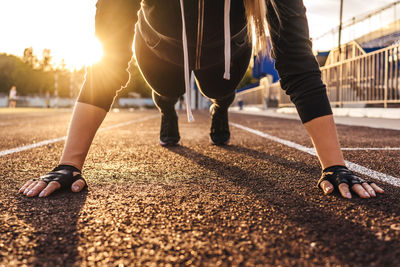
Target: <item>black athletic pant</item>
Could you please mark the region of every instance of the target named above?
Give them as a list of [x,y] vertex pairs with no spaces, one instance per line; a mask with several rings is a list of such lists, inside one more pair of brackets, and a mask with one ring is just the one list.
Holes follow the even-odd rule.
[[[146,43],[137,26],[135,31],[136,16],[137,8],[132,0],[99,0],[97,4],[96,19],[96,35],[102,42],[105,56],[101,62],[88,68],[85,83],[80,93],[78,101],[95,105],[109,111],[117,91],[130,79],[127,71],[128,63],[132,56],[132,46],[133,36],[135,36],[135,52],[138,65],[144,77],[156,94],[165,98],[176,100],[185,93],[183,58],[175,56],[182,55],[182,45],[166,52],[162,48]],[[251,55],[251,44],[240,39],[232,41],[231,80],[223,80],[224,68],[223,53],[216,58],[214,53],[208,53],[204,52],[201,61],[210,63],[204,67],[200,65],[200,69],[193,69],[200,91],[218,105],[226,107],[232,103],[236,88],[243,77],[248,67]],[[167,61],[162,58],[176,58],[176,64]],[[242,36],[247,38],[246,31]],[[157,107],[159,101],[155,98]],[[156,55],[153,51],[158,48]],[[214,61],[218,64],[209,64]],[[221,40],[221,46],[225,45]],[[194,62],[190,62],[191,67]],[[213,58],[204,58],[208,56]],[[170,53],[170,55],[163,54]]]
[[[166,61],[157,56],[152,50],[158,47],[153,47],[149,48],[139,32],[137,31],[135,35],[135,52],[138,65],[145,79],[157,95],[153,94],[153,98],[157,106],[163,111],[164,105],[175,104],[180,96],[182,96],[185,92],[184,70],[183,66]],[[227,80],[223,79],[224,67],[224,62],[211,66],[195,70],[194,71],[198,86],[202,94],[221,107],[227,108],[233,102],[236,88],[243,77],[248,67],[251,55],[251,47],[248,45],[231,60],[231,79]]]

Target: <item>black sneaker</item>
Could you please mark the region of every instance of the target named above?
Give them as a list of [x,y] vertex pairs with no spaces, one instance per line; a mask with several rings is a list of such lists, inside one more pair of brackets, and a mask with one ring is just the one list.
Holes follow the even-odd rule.
[[160,137],[160,145],[163,146],[176,146],[180,144],[180,138],[178,126],[178,118],[176,113],[175,111],[172,113],[168,113],[162,114],[161,122]]
[[226,145],[229,143],[230,135],[228,120],[228,111],[225,109],[221,109],[215,108],[214,104],[210,107],[210,111],[212,119],[211,125],[210,134],[211,143],[214,145]]

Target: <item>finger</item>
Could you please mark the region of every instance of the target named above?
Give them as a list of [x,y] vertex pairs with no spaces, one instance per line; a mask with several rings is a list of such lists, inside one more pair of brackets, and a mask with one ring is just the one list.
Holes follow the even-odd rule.
[[86,184],[84,180],[82,179],[80,179],[76,181],[72,184],[71,189],[74,192],[78,192],[82,190]]
[[374,183],[371,183],[370,185],[375,191],[375,192],[383,194],[384,192],[384,190],[380,187]]
[[43,189],[39,195],[39,197],[46,197],[53,193],[53,192],[57,190],[62,186],[57,182],[53,181],[49,183],[45,189]]
[[19,193],[23,193],[28,186],[34,182],[34,180],[30,179],[32,180],[28,180],[19,190]]
[[27,195],[27,194],[38,182],[39,181],[34,181],[24,190],[23,194],[26,195]]
[[353,184],[352,190],[358,195],[362,198],[369,198],[371,197],[369,193],[365,190],[363,186],[359,184],[355,184],[354,186]]
[[352,198],[349,188],[348,184],[344,183],[340,183],[342,184],[339,184],[339,192],[341,193],[342,197],[350,199]]
[[333,185],[329,182],[329,181],[325,180],[320,183],[320,187],[321,187],[325,195],[332,193],[334,189]]
[[30,190],[26,195],[26,196],[31,197],[33,197],[39,194],[47,185],[47,183],[43,181],[38,181],[34,187],[30,189]]
[[368,192],[371,197],[376,197],[376,194],[374,189],[367,183],[363,183],[362,185],[364,189]]

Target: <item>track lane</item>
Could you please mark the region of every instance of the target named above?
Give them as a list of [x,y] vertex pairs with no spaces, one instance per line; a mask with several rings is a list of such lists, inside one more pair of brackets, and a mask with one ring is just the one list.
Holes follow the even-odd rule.
[[[6,263],[69,265],[167,264],[216,265],[220,263],[236,265],[244,264],[296,265],[396,265],[400,257],[399,230],[400,213],[398,189],[388,186],[386,195],[367,201],[356,198],[348,201],[336,196],[324,196],[313,186],[321,172],[315,157],[233,128],[231,145],[227,147],[210,146],[208,142],[209,120],[206,112],[195,114],[197,123],[186,123],[184,115],[179,116],[183,147],[165,149],[158,145],[159,119],[154,119],[101,132],[96,136],[84,169],[84,173],[90,185],[89,191],[78,194],[60,193],[48,199],[28,199],[15,195],[15,189],[28,175],[45,172],[54,165],[62,148],[62,142],[49,147],[42,147],[0,158],[3,181],[0,185],[0,195],[4,201],[0,205],[0,244],[0,265]],[[232,121],[263,130],[264,125],[282,124],[286,138],[296,142],[303,133],[282,121],[267,119],[256,122],[249,116],[231,116]],[[113,124],[124,122],[130,115],[122,113],[110,115]],[[389,168],[393,162],[375,163],[370,159],[375,167],[381,164]],[[361,156],[367,158],[369,154],[357,152]]]

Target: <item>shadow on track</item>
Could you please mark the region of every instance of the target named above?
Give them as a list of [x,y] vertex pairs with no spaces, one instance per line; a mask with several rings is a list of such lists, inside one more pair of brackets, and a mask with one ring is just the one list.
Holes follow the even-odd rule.
[[30,198],[20,195],[17,198],[18,211],[16,215],[28,225],[32,226],[33,232],[29,234],[34,239],[29,241],[35,243],[33,250],[34,254],[29,260],[29,265],[36,266],[69,266],[76,265],[79,261],[78,244],[79,240],[78,225],[79,215],[82,208],[86,201],[88,191],[85,188],[82,192],[76,193],[72,193],[68,191],[57,192],[52,196],[45,198]]
[[[312,166],[296,161],[291,161],[275,155],[250,149],[248,148],[233,145],[231,146],[221,147],[230,152],[237,153],[254,158],[256,160],[261,160],[275,163],[284,166],[287,170],[299,171],[308,176],[316,177],[315,184],[322,170],[318,167]],[[393,216],[394,215],[400,217],[400,190],[397,188],[378,181],[377,184],[381,186],[385,189],[385,194],[381,195],[374,199],[365,200],[355,197],[351,201],[355,202],[354,204],[363,206],[370,210],[372,209],[383,213],[389,216]],[[314,187],[314,193],[322,196],[322,192],[318,189]],[[338,192],[332,196],[337,196],[340,200],[341,198]],[[362,177],[368,180],[368,177]]]
[[[393,239],[388,242],[377,237],[375,233],[363,225],[364,220],[371,219],[371,214],[364,214],[357,210],[359,202],[363,200],[353,202],[343,200],[338,197],[326,197],[316,193],[317,189],[309,190],[311,181],[307,177],[320,175],[320,170],[300,162],[293,162],[276,155],[236,146],[221,147],[221,154],[224,150],[230,153],[236,153],[248,157],[269,162],[268,170],[263,169],[245,170],[240,167],[240,162],[235,162],[235,165],[209,157],[190,148],[184,147],[172,147],[167,149],[194,162],[200,166],[216,173],[221,179],[225,179],[240,187],[245,188],[265,207],[272,207],[277,211],[280,218],[284,219],[302,229],[298,235],[318,244],[311,258],[327,259],[334,257],[343,264],[368,265],[386,266],[400,264],[400,240]],[[282,240],[293,240],[293,236],[283,231]],[[298,248],[298,244],[285,244],[285,250],[287,246],[293,246]],[[299,177],[298,170],[306,172]],[[292,175],[286,178],[282,175]],[[372,218],[378,220],[384,218]]]

